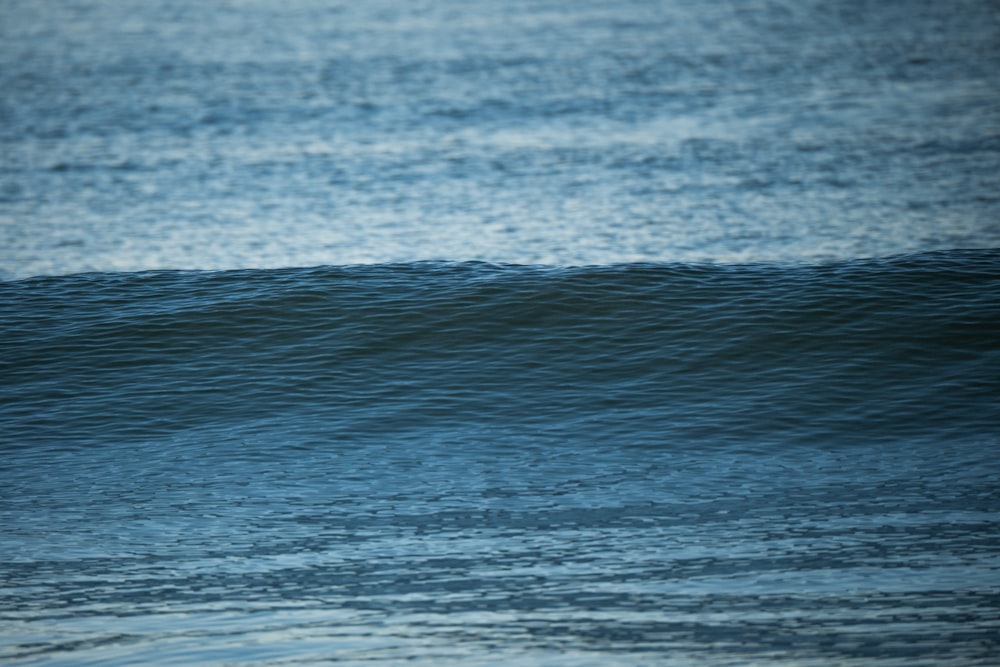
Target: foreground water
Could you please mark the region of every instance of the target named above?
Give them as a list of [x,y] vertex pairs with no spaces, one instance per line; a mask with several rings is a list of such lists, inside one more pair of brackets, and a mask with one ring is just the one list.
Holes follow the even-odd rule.
[[987,665],[1000,656],[1000,442],[1000,255],[995,251],[955,251],[816,266],[628,265],[577,269],[441,263],[260,271],[93,274],[0,283],[4,349],[0,395],[4,541],[1,656],[10,664],[371,664],[690,664]]

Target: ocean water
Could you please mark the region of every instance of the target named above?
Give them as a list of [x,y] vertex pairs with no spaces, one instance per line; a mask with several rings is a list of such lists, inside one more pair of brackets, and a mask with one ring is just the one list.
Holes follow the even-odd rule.
[[572,268],[434,262],[371,266],[205,272],[98,273],[0,283],[4,320],[0,430],[3,449],[3,657],[12,664],[593,664],[986,665],[997,660],[1000,628],[1000,251],[941,252],[816,266],[649,264]]
[[540,0],[445,0],[340,2],[325,0],[3,0],[0,17],[0,279],[90,271],[263,268],[439,260],[568,265],[652,262],[828,261],[944,249],[1000,247],[1000,15],[991,0],[826,1]]
[[990,1],[870,2],[442,0],[411,2],[2,0],[0,17],[0,662],[12,665],[346,665],[983,666],[1000,663],[1000,11]]

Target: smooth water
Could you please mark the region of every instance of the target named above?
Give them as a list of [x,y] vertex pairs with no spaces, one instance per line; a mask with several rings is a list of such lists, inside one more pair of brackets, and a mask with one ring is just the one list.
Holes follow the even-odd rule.
[[0,661],[13,665],[795,665],[962,666],[1000,663],[1000,401],[1000,15],[992,2],[505,2],[167,2],[3,0],[0,20]]

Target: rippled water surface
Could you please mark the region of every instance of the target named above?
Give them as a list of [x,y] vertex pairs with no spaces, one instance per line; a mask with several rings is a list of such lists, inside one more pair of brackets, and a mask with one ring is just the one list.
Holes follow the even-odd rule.
[[1000,262],[995,251],[951,252],[815,266],[636,265],[576,269],[440,263],[262,271],[95,274],[0,283],[0,302],[6,307],[0,434],[4,447],[3,656],[15,664],[145,663],[310,664],[330,661],[447,664],[988,664],[997,657],[1000,475],[997,461]]
[[592,665],[982,666],[1000,663],[1000,181],[1000,16],[994,2],[603,2],[436,0],[423,2],[3,0],[0,20],[0,661],[13,665]]
[[434,259],[596,265],[628,261],[731,261],[830,259],[1000,244],[1000,20],[994,3],[983,0],[896,2],[566,2],[555,0],[393,2],[169,2],[6,0],[0,12],[0,278],[86,271],[302,266]]

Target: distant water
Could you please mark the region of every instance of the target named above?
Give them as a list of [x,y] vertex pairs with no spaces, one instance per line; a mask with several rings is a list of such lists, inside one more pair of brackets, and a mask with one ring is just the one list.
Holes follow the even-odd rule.
[[439,0],[338,2],[327,0],[3,0],[0,14],[0,279],[90,271],[261,268],[435,260],[571,265],[650,261],[821,261],[956,248],[1000,246],[1000,13],[992,0],[907,1],[651,0]]
[[15,665],[576,665],[986,666],[1000,662],[1000,10],[988,0],[886,2],[443,0],[405,2],[4,0],[0,5],[0,663]]

